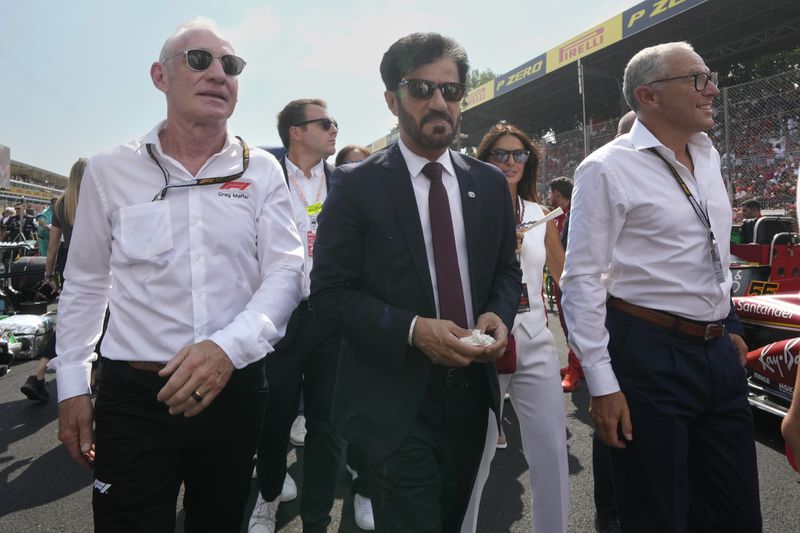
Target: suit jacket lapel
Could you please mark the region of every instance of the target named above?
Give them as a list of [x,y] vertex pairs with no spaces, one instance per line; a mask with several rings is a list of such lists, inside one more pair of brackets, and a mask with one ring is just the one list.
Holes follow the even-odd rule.
[[451,151],[451,156],[459,185],[461,199],[466,240],[470,283],[471,287],[473,310],[477,313],[479,308],[475,298],[478,293],[475,283],[476,278],[475,273],[480,260],[481,242],[480,232],[481,222],[481,200],[478,196],[475,179],[471,172],[471,168],[467,161],[459,154]]
[[333,166],[326,162],[323,163],[323,164],[326,183],[325,184],[326,188],[326,192],[330,192],[331,181],[330,180],[331,176],[335,170]]
[[415,196],[408,169],[403,158],[398,145],[395,144],[384,151],[384,156],[378,163],[388,171],[381,176],[391,198],[390,204],[393,208],[406,243],[410,250],[414,265],[423,284],[431,309],[435,309],[435,303],[426,250]]

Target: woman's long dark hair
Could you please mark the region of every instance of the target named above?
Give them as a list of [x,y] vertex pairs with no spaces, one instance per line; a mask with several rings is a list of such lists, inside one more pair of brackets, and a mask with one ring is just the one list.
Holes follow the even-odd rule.
[[544,149],[540,143],[532,141],[517,127],[505,121],[500,121],[486,133],[477,149],[477,158],[485,162],[489,162],[491,152],[498,139],[505,135],[512,135],[521,141],[526,150],[530,152],[530,156],[524,167],[522,176],[517,188],[517,194],[524,200],[539,203],[536,187],[539,174],[539,166],[544,156]]

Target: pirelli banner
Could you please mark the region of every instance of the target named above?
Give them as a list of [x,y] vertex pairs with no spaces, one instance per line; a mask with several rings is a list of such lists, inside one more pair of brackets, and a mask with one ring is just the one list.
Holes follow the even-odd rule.
[[462,110],[467,110],[537,79],[564,66],[635,34],[707,1],[708,0],[646,0],[571,39],[510,71],[496,77],[492,88],[487,83],[470,91],[462,104]]
[[583,57],[587,56],[622,39],[622,15],[620,14],[586,31],[553,49],[547,52],[547,73],[552,72]]
[[[633,35],[706,2],[708,0],[645,0],[598,25],[583,32],[575,37],[482,85],[471,90],[462,101],[462,111],[466,111],[533,81],[547,74]],[[372,146],[379,147],[385,146],[394,141],[389,137],[375,141]]]
[[461,103],[461,107],[462,111],[472,108],[494,98],[495,94],[495,79],[488,81],[472,90],[465,96]]

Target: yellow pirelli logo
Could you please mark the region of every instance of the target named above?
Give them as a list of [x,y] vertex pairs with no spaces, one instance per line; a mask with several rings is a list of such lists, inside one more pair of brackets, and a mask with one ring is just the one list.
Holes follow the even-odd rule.
[[620,40],[622,36],[622,13],[584,32],[574,38],[547,52],[546,66],[549,73],[578,59],[589,55]]

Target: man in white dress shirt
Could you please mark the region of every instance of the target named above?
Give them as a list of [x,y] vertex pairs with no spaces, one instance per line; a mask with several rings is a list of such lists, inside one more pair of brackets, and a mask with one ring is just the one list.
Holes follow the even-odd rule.
[[292,422],[297,414],[302,392],[307,431],[303,471],[303,490],[300,498],[300,513],[305,533],[325,532],[331,520],[330,515],[343,444],[331,422],[331,409],[340,343],[339,333],[329,322],[316,316],[308,302],[318,220],[330,186],[329,178],[334,169],[325,160],[336,152],[337,123],[330,114],[324,101],[319,99],[298,99],[288,103],[278,115],[278,131],[286,152],[279,160],[289,187],[294,209],[294,217],[305,248],[305,265],[301,302],[294,311],[288,325],[286,335],[265,365],[270,393],[259,440],[257,466],[259,493],[249,524],[249,533],[274,533],[276,514],[280,499],[289,500],[292,490],[283,490],[285,483],[294,484],[287,475],[286,456]]
[[720,158],[704,131],[713,127],[712,100],[718,95],[717,78],[687,43],[669,43],[641,50],[627,64],[624,80],[625,98],[638,117],[630,131],[590,155],[576,171],[566,264],[562,281],[564,310],[573,346],[580,357],[592,399],[590,409],[599,438],[612,447],[614,478],[623,532],[674,532],[697,531],[755,532],[761,530],[754,434],[742,366],[747,349],[730,299],[729,240],[732,212],[720,171]]
[[[97,155],[89,161],[83,182],[59,310],[56,368],[59,398],[59,438],[77,462],[94,468],[93,508],[96,531],[174,531],[176,499],[183,482],[186,531],[238,531],[249,492],[253,457],[266,395],[263,360],[282,337],[292,311],[300,301],[303,255],[288,190],[277,160],[266,152],[254,150],[226,130],[237,100],[238,77],[245,65],[209,19],[195,19],[179,27],[163,46],[159,60],[150,67],[152,82],[167,98],[167,118],[144,137]],[[103,344],[99,391],[94,409],[88,395],[93,346],[100,335],[106,304],[111,314]]]

